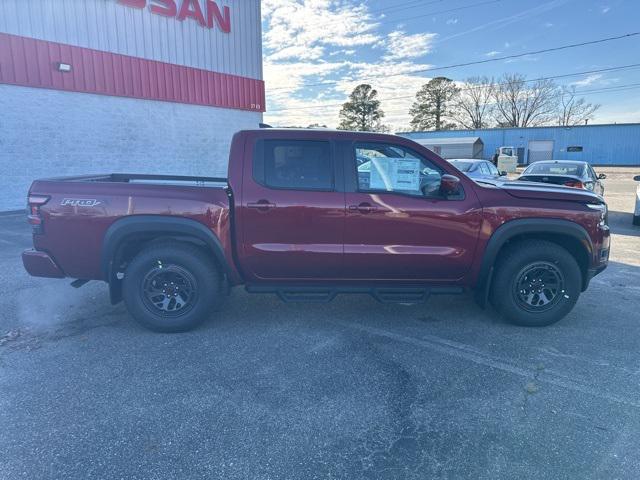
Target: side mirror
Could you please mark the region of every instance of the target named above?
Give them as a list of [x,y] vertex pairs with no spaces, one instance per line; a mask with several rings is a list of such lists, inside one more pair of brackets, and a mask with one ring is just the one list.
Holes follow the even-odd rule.
[[500,176],[507,176],[507,172],[503,170],[504,171],[500,171]]
[[606,174],[602,173],[598,175],[598,179],[605,179],[607,178]]
[[640,181],[640,175],[636,175],[638,176],[634,176],[633,180],[636,181]]
[[458,195],[460,192],[460,179],[456,176],[448,174],[444,174],[441,178],[440,188],[440,192],[442,196],[446,197]]

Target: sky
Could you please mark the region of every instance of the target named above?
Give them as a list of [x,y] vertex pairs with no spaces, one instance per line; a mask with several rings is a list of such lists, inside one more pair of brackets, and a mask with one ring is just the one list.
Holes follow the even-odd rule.
[[[262,0],[264,71],[267,93],[267,110],[264,121],[275,126],[306,126],[317,123],[333,128],[338,125],[340,106],[359,83],[370,83],[379,93],[385,123],[393,131],[409,130],[408,111],[419,88],[435,76],[446,76],[460,83],[473,76],[499,77],[506,73],[520,73],[529,78],[570,75],[556,80],[561,85],[575,86],[587,101],[602,105],[591,123],[640,122],[640,35],[597,44],[506,59],[502,57],[515,55],[636,32],[640,32],[640,0]],[[453,64],[492,60],[487,63],[443,69]],[[603,72],[581,73],[617,67],[623,68]]]

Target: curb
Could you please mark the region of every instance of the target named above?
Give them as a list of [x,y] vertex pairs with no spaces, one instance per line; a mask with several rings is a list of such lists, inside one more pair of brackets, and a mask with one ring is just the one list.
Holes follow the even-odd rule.
[[4,217],[8,217],[22,215],[26,215],[28,210],[24,209],[19,209],[21,210],[0,211],[0,218]]

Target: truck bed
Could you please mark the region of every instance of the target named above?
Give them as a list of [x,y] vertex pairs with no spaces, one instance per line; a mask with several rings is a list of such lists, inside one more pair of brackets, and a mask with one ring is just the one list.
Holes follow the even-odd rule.
[[220,186],[220,184],[227,185],[227,178],[223,177],[188,176],[168,175],[138,174],[115,173],[109,174],[100,174],[76,176],[55,177],[44,179],[41,181],[64,182],[122,183],[137,183],[158,184],[173,185],[210,186]]
[[48,201],[39,209],[42,220],[42,232],[34,235],[34,245],[36,250],[48,253],[57,265],[64,266],[64,276],[85,279],[106,279],[101,257],[104,239],[109,229],[114,223],[133,216],[170,217],[199,223],[216,236],[223,248],[231,254],[231,227],[230,208],[232,197],[226,178],[189,176],[129,174],[114,173],[106,174],[62,177],[36,180],[32,185],[28,195],[46,197]]

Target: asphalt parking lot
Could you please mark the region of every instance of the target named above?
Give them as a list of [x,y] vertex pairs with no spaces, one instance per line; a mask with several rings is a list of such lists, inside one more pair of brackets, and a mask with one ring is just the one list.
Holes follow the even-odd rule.
[[227,479],[376,478],[639,478],[640,464],[640,228],[630,225],[635,187],[630,169],[611,169],[606,184],[613,233],[611,266],[595,280],[569,316],[554,326],[532,330],[505,324],[492,310],[479,310],[470,297],[434,297],[424,306],[381,305],[367,297],[340,297],[330,304],[282,304],[273,296],[249,295],[239,288],[203,328],[186,334],[166,335],[148,332],[129,320],[123,305],[110,306],[105,285],[94,282],[76,291],[65,281],[30,278],[23,270],[18,254],[32,242],[23,216],[0,216],[0,268],[3,290],[0,300],[0,478],[130,479],[221,478]]

